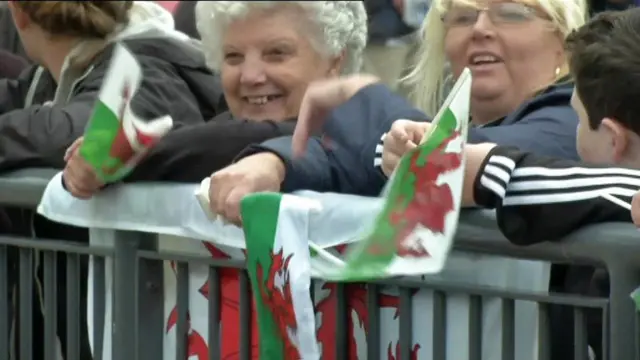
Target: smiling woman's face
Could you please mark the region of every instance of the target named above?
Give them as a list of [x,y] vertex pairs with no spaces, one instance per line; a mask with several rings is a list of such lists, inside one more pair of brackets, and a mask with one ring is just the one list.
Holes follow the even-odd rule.
[[443,19],[446,28],[445,45],[445,52],[456,78],[464,67],[469,67],[473,75],[472,96],[472,107],[493,102],[501,103],[508,108],[516,107],[534,92],[543,88],[555,80],[557,70],[564,62],[564,52],[561,38],[551,23],[533,1],[479,0],[476,8],[461,5],[459,0],[452,0],[452,6]]
[[311,36],[306,13],[301,9],[288,6],[280,6],[267,10],[255,10],[245,17],[234,21],[227,27],[223,39],[223,60],[221,68],[221,76],[226,100],[233,115],[240,118],[257,121],[266,120],[280,121],[297,117],[301,101],[308,84],[314,80],[340,75],[339,61],[328,59],[318,53],[309,40]]

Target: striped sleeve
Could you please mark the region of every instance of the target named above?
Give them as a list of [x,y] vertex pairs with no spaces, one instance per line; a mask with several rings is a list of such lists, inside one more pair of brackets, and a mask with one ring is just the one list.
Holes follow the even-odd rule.
[[386,133],[384,133],[380,138],[380,139],[376,145],[375,150],[374,162],[373,165],[376,170],[380,170],[381,172],[382,166],[382,157],[384,145],[384,139],[386,135]]
[[483,207],[496,209],[499,227],[505,236],[512,242],[523,245],[546,241],[559,240],[571,232],[585,225],[602,222],[631,222],[629,210],[602,196],[605,194],[620,203],[630,204],[631,198],[640,188],[640,170],[589,165],[573,161],[549,158],[522,152],[514,148],[498,146],[491,151],[477,175],[474,184],[475,203]]

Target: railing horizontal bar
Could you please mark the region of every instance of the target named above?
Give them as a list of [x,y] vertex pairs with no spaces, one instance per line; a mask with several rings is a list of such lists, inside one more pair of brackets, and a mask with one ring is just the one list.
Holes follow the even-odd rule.
[[37,250],[65,252],[75,254],[100,256],[107,257],[113,255],[113,249],[105,247],[98,247],[82,245],[75,242],[42,238],[35,238],[37,239],[23,237],[0,235],[0,245],[4,245],[22,248],[29,248]]
[[159,251],[160,252],[144,251],[140,250],[137,255],[141,258],[152,260],[187,262],[194,264],[203,264],[217,268],[232,268],[241,269],[245,268],[245,261],[240,259],[214,259],[210,257],[179,252]]
[[393,287],[424,288],[441,291],[448,293],[462,293],[466,295],[476,295],[480,296],[502,298],[506,299],[537,302],[551,304],[575,306],[587,308],[602,308],[606,307],[608,303],[608,299],[604,298],[575,296],[577,295],[552,294],[537,292],[531,292],[508,290],[494,288],[487,286],[447,283],[442,281],[389,278],[385,279],[369,281],[369,283]]

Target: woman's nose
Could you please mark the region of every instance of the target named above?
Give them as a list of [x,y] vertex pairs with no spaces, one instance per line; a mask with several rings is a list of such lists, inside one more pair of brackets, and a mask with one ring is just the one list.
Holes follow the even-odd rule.
[[473,26],[473,33],[474,37],[478,37],[483,38],[492,37],[495,33],[495,25],[486,11],[483,11],[478,14],[477,20]]
[[241,84],[246,85],[258,85],[266,82],[266,75],[265,71],[264,66],[260,61],[244,61],[246,62],[242,65],[240,79]]

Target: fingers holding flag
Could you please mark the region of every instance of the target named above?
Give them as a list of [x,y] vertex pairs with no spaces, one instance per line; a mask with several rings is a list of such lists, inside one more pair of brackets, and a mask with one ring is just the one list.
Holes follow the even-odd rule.
[[64,157],[66,165],[63,171],[63,181],[66,188],[73,196],[82,199],[89,199],[105,185],[99,179],[93,168],[79,155],[79,149],[83,142],[82,136],[74,142],[67,150]]
[[394,122],[389,132],[384,137],[383,142],[382,165],[382,170],[386,176],[390,176],[394,171],[403,155],[418,145],[426,132],[431,128],[431,124],[426,122],[419,122],[401,119]]

